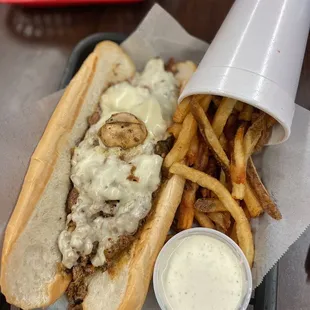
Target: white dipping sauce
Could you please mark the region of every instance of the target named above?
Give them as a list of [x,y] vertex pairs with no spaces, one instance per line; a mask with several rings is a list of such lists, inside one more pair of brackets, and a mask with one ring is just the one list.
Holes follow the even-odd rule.
[[242,300],[244,295],[245,274],[241,263],[236,255],[230,247],[220,240],[206,235],[192,235],[175,242],[174,250],[167,259],[167,264],[161,275],[161,282],[167,304],[167,309],[180,310],[201,309],[228,310],[239,309]]

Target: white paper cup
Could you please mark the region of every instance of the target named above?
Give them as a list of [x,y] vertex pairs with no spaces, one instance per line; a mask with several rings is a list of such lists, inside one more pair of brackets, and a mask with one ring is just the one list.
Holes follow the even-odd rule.
[[[168,268],[167,262],[175,249],[178,241],[193,235],[202,235],[211,237],[217,239],[230,248],[239,261],[243,271],[244,281],[243,294],[238,310],[246,310],[249,304],[252,292],[252,276],[250,268],[246,258],[239,246],[230,238],[224,234],[212,229],[204,228],[199,227],[185,230],[177,234],[168,241],[162,249],[157,258],[154,269],[153,274],[153,284],[155,295],[161,309],[165,310],[169,309],[162,282],[162,277],[165,269]],[[205,268],[210,268],[210,266],[205,266]]]
[[196,71],[182,93],[179,100],[194,94],[214,94],[234,98],[252,105],[274,117],[280,124],[274,128],[269,144],[275,144],[285,141],[289,136],[295,108],[295,100],[310,24],[310,0],[236,0],[234,4]]

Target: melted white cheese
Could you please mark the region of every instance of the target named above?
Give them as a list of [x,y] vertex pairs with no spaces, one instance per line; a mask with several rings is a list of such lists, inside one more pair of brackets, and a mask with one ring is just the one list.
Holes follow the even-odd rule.
[[[89,255],[92,251],[94,242],[99,241],[97,253],[92,259],[92,265],[101,267],[105,262],[104,250],[108,248],[122,235],[134,234],[138,228],[140,221],[148,215],[152,205],[152,193],[159,187],[162,158],[154,153],[154,147],[157,141],[165,138],[166,130],[177,103],[178,85],[172,74],[165,71],[163,61],[159,59],[150,60],[142,74],[138,74],[131,82],[123,82],[110,87],[102,96],[100,106],[102,111],[100,120],[89,128],[84,139],[75,150],[72,160],[71,180],[79,193],[78,201],[72,208],[72,213],[68,215],[67,222],[73,221],[76,225],[75,231],[71,232],[65,230],[61,233],[58,241],[60,250],[63,256],[63,265],[71,269],[77,262],[80,255]],[[133,114],[145,123],[148,131],[148,136],[144,143],[128,150],[123,150],[117,147],[113,148],[108,148],[103,145],[98,135],[98,131],[111,115],[119,112],[128,112]],[[99,215],[99,211],[114,215],[107,218]],[[127,179],[133,173],[138,181]],[[110,201],[116,201],[112,207]]]

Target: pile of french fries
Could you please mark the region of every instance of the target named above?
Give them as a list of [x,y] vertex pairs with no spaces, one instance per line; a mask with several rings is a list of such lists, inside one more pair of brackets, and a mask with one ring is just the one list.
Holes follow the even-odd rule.
[[250,223],[251,219],[260,216],[265,212],[274,219],[281,220],[281,214],[262,182],[257,172],[251,157],[254,152],[260,151],[270,138],[272,128],[276,121],[265,113],[234,99],[208,95],[195,95],[186,98],[179,104],[173,117],[174,123],[167,129],[176,139],[175,144],[164,160],[164,168],[170,173],[179,175],[187,179],[181,202],[175,218],[175,230],[179,231],[191,228],[195,224],[220,231],[231,237],[242,249],[251,267],[254,259],[254,249],[253,238]]

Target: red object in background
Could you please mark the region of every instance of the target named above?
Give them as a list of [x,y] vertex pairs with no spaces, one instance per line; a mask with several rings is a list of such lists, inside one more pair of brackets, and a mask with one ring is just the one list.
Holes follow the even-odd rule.
[[14,4],[18,4],[30,6],[59,6],[76,5],[97,4],[103,4],[124,3],[122,4],[131,3],[141,2],[144,0],[0,0],[0,3]]

